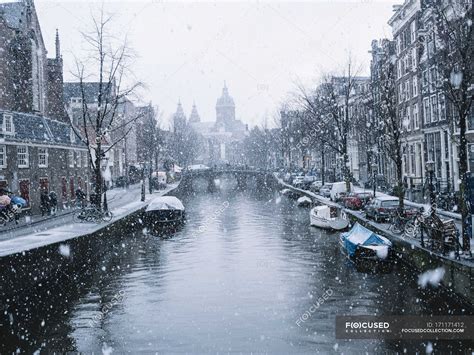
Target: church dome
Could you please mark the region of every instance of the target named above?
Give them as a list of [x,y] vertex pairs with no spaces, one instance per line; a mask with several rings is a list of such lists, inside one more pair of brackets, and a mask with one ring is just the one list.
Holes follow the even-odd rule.
[[224,82],[224,87],[222,91],[222,96],[219,98],[218,99],[216,104],[216,108],[223,107],[235,107],[235,104],[233,99],[229,94],[228,89],[225,83]]

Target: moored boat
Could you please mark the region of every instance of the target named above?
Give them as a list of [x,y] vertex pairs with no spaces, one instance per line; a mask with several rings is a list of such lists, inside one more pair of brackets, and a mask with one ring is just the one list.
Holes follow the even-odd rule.
[[312,201],[309,197],[305,196],[303,196],[299,198],[298,197],[297,204],[300,207],[307,207],[311,206],[312,202]]
[[357,223],[356,223],[353,228],[349,231],[340,235],[340,244],[349,258],[356,261],[366,261],[383,262],[388,260],[391,252],[392,244],[387,238],[377,234]]
[[149,227],[156,230],[162,227],[177,226],[183,223],[185,218],[185,208],[182,202],[177,198],[173,196],[161,196],[154,199],[148,206],[145,212],[145,224]]
[[310,222],[311,226],[327,229],[338,230],[343,230],[348,227],[349,221],[340,207],[334,206],[323,205],[314,207],[310,212]]

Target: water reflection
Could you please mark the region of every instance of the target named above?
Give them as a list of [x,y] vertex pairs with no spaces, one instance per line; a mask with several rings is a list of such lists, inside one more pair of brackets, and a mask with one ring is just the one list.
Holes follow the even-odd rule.
[[[72,258],[57,257],[57,250],[16,261],[36,266],[23,269],[23,281],[16,279],[15,288],[2,301],[3,309],[1,335],[2,353],[20,348],[30,353],[38,349],[66,351],[100,352],[104,344],[118,352],[216,352],[325,353],[333,351],[348,353],[377,353],[418,349],[424,353],[425,344],[418,342],[336,341],[334,337],[335,315],[354,314],[472,314],[472,309],[466,309],[440,290],[422,290],[417,287],[415,274],[401,265],[396,265],[391,273],[361,273],[343,255],[338,247],[337,234],[325,232],[309,226],[308,210],[296,208],[292,201],[268,191],[239,191],[222,181],[217,192],[210,194],[195,190],[191,196],[182,198],[187,210],[187,223],[180,229],[164,235],[169,238],[157,237],[145,231],[116,233],[84,243],[72,244]],[[472,342],[437,342],[433,348],[453,351],[472,347]],[[330,295],[306,320],[301,317],[324,295]],[[31,270],[48,270],[36,283],[31,281]],[[9,286],[3,278],[2,291]],[[11,261],[1,269],[13,267]]]

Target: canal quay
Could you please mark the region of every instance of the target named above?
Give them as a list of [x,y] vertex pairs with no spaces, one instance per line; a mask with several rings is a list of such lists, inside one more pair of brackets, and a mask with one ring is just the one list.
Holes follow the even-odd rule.
[[21,348],[21,353],[157,353],[322,353],[362,354],[425,353],[430,346],[438,353],[472,353],[473,340],[432,341],[368,340],[341,340],[335,338],[335,317],[341,315],[473,315],[473,308],[458,300],[443,287],[419,287],[418,272],[403,262],[395,262],[391,269],[378,272],[361,272],[343,255],[338,243],[339,233],[323,231],[309,226],[309,209],[297,207],[294,200],[281,195],[277,186],[265,188],[250,178],[246,189],[239,189],[235,179],[221,177],[211,193],[206,182],[193,184],[193,189],[177,189],[169,192],[180,198],[186,207],[187,222],[180,228],[157,237],[142,227],[139,213],[109,226],[108,230],[2,257],[0,354],[9,354]]

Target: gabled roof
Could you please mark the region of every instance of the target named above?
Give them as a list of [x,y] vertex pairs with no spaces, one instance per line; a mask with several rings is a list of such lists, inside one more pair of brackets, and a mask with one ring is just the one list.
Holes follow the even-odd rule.
[[[64,94],[63,95],[65,104],[68,104],[72,98],[82,98],[82,92],[81,83],[77,82],[65,82],[63,86],[64,90]],[[91,104],[97,103],[98,96],[99,92],[100,82],[83,82],[82,85],[84,92],[86,103]],[[104,87],[108,83],[103,83]],[[112,92],[112,89],[108,90]]]
[[76,147],[85,147],[83,143],[76,139],[75,142],[71,142],[71,128],[69,124],[53,120],[45,117],[32,114],[6,111],[4,110],[0,110],[0,116],[9,115],[13,116],[14,134],[12,135],[0,133],[0,138],[4,138],[4,141],[41,144],[50,145],[56,145]]

